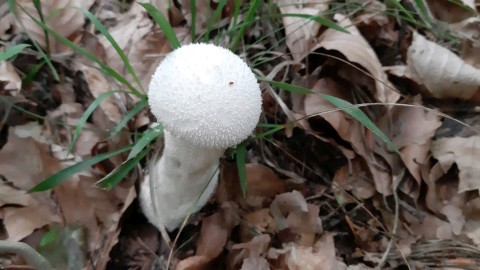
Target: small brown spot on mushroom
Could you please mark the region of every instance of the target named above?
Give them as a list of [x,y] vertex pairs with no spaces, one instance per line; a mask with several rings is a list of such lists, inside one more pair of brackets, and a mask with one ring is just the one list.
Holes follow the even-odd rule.
[[231,81],[229,83],[230,86],[234,85],[234,83],[235,82]]

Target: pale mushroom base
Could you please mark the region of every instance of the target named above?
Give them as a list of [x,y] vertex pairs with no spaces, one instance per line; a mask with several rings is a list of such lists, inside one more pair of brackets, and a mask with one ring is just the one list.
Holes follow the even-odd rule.
[[[140,205],[145,215],[150,222],[160,230],[164,227],[171,231],[177,228],[185,219],[188,215],[196,212],[204,206],[214,192],[218,183],[219,169],[219,159],[223,154],[223,150],[217,149],[199,148],[173,136],[169,132],[165,132],[165,148],[162,156],[153,167],[153,171],[145,177],[144,181],[141,186],[140,196]],[[155,179],[152,183],[150,179]]]

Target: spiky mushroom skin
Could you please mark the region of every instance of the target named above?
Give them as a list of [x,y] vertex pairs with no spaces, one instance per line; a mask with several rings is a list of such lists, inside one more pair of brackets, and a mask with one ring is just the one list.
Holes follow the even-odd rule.
[[159,66],[153,76],[149,88],[149,104],[152,112],[165,127],[165,146],[163,154],[145,179],[141,186],[140,199],[141,206],[146,216],[152,224],[159,228],[166,227],[169,231],[177,228],[188,214],[196,212],[206,204],[216,188],[218,181],[219,160],[226,148],[236,146],[250,135],[257,124],[261,110],[261,92],[255,76],[247,65],[241,58],[224,48],[209,44],[192,44],[181,47],[169,54]]

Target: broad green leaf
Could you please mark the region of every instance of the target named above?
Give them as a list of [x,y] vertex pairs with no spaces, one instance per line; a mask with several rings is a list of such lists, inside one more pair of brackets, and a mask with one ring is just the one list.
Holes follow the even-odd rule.
[[65,181],[74,174],[87,169],[96,164],[102,161],[110,158],[131,149],[134,145],[129,145],[116,150],[111,152],[100,154],[63,169],[56,173],[50,176],[40,183],[28,191],[28,193],[39,192],[48,190],[53,188]]

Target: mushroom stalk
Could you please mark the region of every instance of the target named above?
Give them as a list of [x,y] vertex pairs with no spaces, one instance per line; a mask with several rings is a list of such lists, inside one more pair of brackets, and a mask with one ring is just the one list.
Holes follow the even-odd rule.
[[141,186],[140,199],[141,206],[148,220],[162,231],[165,227],[169,230],[175,230],[188,215],[197,211],[206,204],[217,186],[219,160],[226,148],[237,146],[250,135],[257,124],[261,111],[261,92],[255,76],[247,65],[241,58],[224,48],[209,44],[191,44],[180,48],[167,55],[155,72],[150,83],[148,95],[151,111],[164,126],[165,134],[165,146],[163,154],[155,164]]
[[[144,212],[149,219],[155,225],[160,224],[164,226],[169,230],[173,230],[180,225],[186,216],[199,210],[202,206],[206,204],[216,188],[218,181],[219,160],[223,154],[224,150],[220,149],[201,147],[176,137],[169,132],[165,130],[165,145],[163,154],[153,167],[153,171],[146,178],[143,184],[140,197],[142,201]],[[150,194],[154,194],[153,199]],[[153,208],[152,202],[156,206]]]

